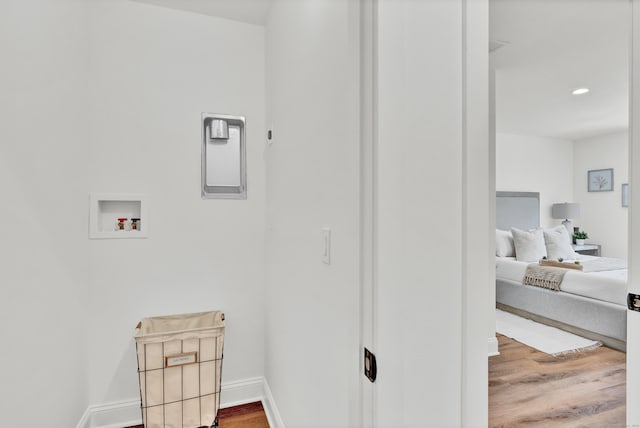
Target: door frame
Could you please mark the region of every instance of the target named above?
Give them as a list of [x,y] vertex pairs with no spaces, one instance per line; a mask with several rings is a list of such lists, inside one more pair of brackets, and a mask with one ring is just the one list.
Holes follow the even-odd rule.
[[[635,131],[640,128],[640,0],[631,0],[631,26],[629,86],[629,167],[630,201],[640,200],[640,174],[634,173],[640,170],[640,150],[634,149],[640,146],[640,132]],[[640,313],[632,311],[627,311],[627,404],[626,408],[627,416],[627,426],[640,426],[640,408],[628,404],[640,402],[640,386],[634,382],[640,379],[640,327]],[[628,286],[631,293],[640,294],[640,210],[635,210],[632,202],[628,207],[629,247],[628,255],[629,269]]]
[[376,307],[377,303],[376,288],[376,272],[375,268],[377,255],[376,234],[376,197],[377,147],[376,118],[377,94],[376,84],[377,80],[377,24],[376,20],[378,0],[369,1],[354,2],[359,18],[357,22],[358,30],[359,61],[358,66],[359,111],[360,185],[360,228],[359,232],[360,248],[360,318],[360,334],[359,349],[360,361],[359,384],[359,400],[360,422],[362,427],[377,427],[375,408],[377,398],[375,385],[363,376],[364,368],[364,348],[376,351]]

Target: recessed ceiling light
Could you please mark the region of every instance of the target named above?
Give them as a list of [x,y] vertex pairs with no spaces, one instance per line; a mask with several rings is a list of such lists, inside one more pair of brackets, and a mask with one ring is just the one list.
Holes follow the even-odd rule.
[[574,95],[580,95],[585,94],[589,92],[589,89],[587,88],[579,88],[572,91],[573,96]]

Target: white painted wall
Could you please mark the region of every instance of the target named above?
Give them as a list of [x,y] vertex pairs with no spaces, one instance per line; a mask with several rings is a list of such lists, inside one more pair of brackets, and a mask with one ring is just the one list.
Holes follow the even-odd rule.
[[[376,418],[379,427],[462,427],[462,297],[464,260],[463,180],[463,124],[462,1],[425,2],[381,0],[378,11],[378,67],[377,246],[377,344],[378,367]],[[482,343],[481,354],[486,362],[486,319],[478,317],[479,337]],[[484,420],[469,423],[482,425]]]
[[[574,141],[574,201],[581,203],[581,217],[573,223],[589,233],[588,243],[601,244],[602,255],[608,257],[627,258],[628,240],[628,208],[621,207],[621,184],[629,182],[629,169],[628,132],[623,132]],[[588,192],[587,183],[588,170],[614,168],[614,188],[612,192]]]
[[[2,337],[29,353],[2,375],[3,423],[20,427],[24,414],[45,414],[51,426],[72,427],[87,404],[138,397],[132,336],[135,323],[143,316],[219,308],[228,313],[224,382],[261,375],[266,357],[266,374],[286,424],[291,427],[352,425],[359,353],[357,346],[358,290],[358,147],[353,135],[352,75],[344,66],[352,60],[349,1],[277,2],[268,26],[268,104],[276,140],[268,155],[268,187],[263,184],[262,146],[254,143],[264,128],[263,29],[121,0],[92,2],[88,22],[79,2],[12,2],[0,27],[11,68],[4,68],[2,111],[9,120],[2,129],[2,192],[15,208],[2,211],[8,245],[2,247],[2,273],[10,298],[3,301],[2,317],[21,318],[29,314],[18,332],[2,331]],[[377,415],[380,426],[423,426],[425,413],[433,426],[460,426],[462,349],[461,270],[463,211],[463,183],[461,38],[462,2],[404,2],[397,7],[384,0],[380,16],[381,149],[379,219],[382,261],[379,266],[382,338],[379,356],[387,368],[380,380]],[[246,114],[248,122],[249,199],[245,201],[202,201],[199,195],[200,115],[202,111]],[[146,192],[151,202],[148,220],[150,239],[87,241],[87,192]],[[324,225],[333,228],[332,266],[321,265],[319,231]],[[268,294],[263,290],[264,198],[267,189],[270,201],[267,212]],[[43,398],[36,409],[23,398],[37,390]],[[27,336],[22,332],[45,328],[56,334]],[[44,140],[35,140],[34,124],[48,132]],[[216,49],[216,59],[201,48],[204,40]],[[50,113],[32,121],[28,114],[34,110]],[[49,365],[40,365],[43,346],[47,353]],[[83,336],[82,319],[92,336]],[[62,190],[48,193],[43,185]],[[436,182],[437,186],[411,185]]]
[[[357,347],[358,293],[358,140],[351,134],[358,126],[358,117],[354,116],[350,62],[359,55],[349,49],[349,0],[311,1],[275,0],[266,26],[267,102],[268,121],[274,132],[274,142],[267,152],[267,242],[266,345],[266,376],[286,427],[353,427],[357,410],[355,403],[360,354]],[[332,229],[331,266],[322,263],[321,228],[326,226]]]
[[87,75],[86,10],[81,2],[70,0],[49,1],[41,0],[28,1],[10,0],[2,3],[0,15],[0,51],[2,55],[0,78],[0,189],[2,196],[0,246],[0,341],[2,345],[0,383],[0,413],[3,426],[14,427],[42,424],[58,427],[73,427],[88,404],[87,354],[85,333],[88,322],[86,308],[88,288],[86,159],[87,155],[86,99]]
[[[554,203],[569,202],[579,202],[574,195],[574,165],[573,161],[574,147],[572,141],[568,140],[506,134],[497,134],[496,141],[496,191],[517,191],[540,192],[540,219],[542,227],[552,227],[561,224],[562,220],[552,219],[551,214],[551,207]],[[579,220],[574,220],[574,225],[580,225]]]
[[[136,323],[147,316],[220,309],[226,312],[225,362],[221,380],[228,382],[264,375],[264,217],[265,195],[263,149],[264,115],[264,27],[246,24],[124,0],[94,1],[91,23],[91,134],[86,138],[90,148],[88,189],[94,192],[137,192],[146,194],[150,201],[148,224],[150,236],[145,240],[94,240],[90,242],[90,318],[91,404],[139,398],[133,336]],[[200,194],[200,116],[203,111],[247,116],[247,138],[248,200],[202,200]]]

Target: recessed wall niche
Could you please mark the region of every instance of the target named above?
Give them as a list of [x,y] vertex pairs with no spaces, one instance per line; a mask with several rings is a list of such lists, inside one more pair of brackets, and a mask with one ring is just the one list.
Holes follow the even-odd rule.
[[146,198],[144,194],[98,193],[90,193],[89,220],[89,239],[126,239],[147,238],[149,227]]

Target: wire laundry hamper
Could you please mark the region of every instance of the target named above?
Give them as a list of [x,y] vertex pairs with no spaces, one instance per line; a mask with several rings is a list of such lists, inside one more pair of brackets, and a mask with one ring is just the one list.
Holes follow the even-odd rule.
[[198,428],[204,426],[217,427],[220,398],[224,334],[224,314],[219,311],[145,318],[136,327],[136,344],[142,415],[145,428]]

